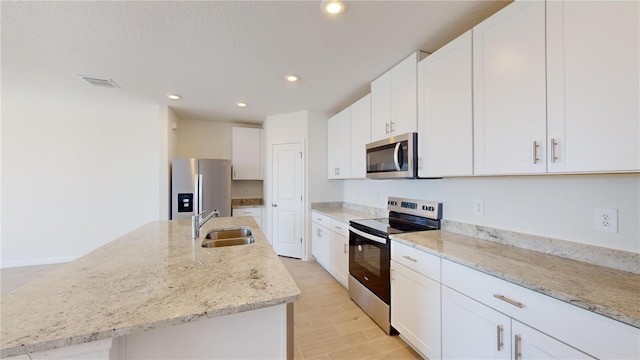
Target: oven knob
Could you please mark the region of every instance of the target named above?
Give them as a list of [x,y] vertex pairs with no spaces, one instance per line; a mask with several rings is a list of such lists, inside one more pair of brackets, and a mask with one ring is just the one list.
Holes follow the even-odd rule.
[[357,246],[358,251],[362,251],[362,246],[360,245]]

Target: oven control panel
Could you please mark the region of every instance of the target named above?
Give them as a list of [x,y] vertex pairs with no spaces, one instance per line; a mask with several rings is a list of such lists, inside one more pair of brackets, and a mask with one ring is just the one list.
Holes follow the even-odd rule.
[[442,218],[442,203],[434,201],[429,201],[410,199],[392,197],[388,197],[387,210],[414,215],[428,218],[438,220]]

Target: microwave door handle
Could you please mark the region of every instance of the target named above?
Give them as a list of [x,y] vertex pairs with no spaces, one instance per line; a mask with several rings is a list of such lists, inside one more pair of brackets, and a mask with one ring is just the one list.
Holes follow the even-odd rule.
[[352,232],[357,235],[366,239],[374,241],[378,243],[385,244],[387,243],[387,239],[370,234],[364,232],[359,230],[352,227],[350,227],[348,231]]
[[394,151],[394,163],[397,171],[401,171],[401,166],[399,162],[399,156],[401,144],[400,142],[397,142]]

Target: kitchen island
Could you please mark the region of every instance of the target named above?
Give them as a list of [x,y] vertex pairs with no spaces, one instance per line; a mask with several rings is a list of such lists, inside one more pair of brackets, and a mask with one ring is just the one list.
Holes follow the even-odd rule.
[[[89,253],[2,297],[1,302],[1,358],[37,353],[108,341],[112,358],[161,357],[242,357],[283,358],[292,356],[292,303],[300,298],[300,291],[252,217],[230,218],[213,218],[201,228],[201,239],[191,240],[191,220],[152,222]],[[250,226],[256,242],[252,244],[215,248],[201,248],[201,240],[213,228]],[[163,351],[171,349],[178,352],[173,354]]]

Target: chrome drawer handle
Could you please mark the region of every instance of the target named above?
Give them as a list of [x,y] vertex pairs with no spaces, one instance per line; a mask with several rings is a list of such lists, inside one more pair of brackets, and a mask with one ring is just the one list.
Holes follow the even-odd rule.
[[515,300],[513,300],[504,296],[500,294],[494,294],[493,296],[496,298],[506,302],[510,304],[520,308],[524,308],[524,304],[521,303]]
[[406,259],[413,262],[417,262],[417,259],[413,258],[409,256],[405,255],[406,256],[402,256]]

